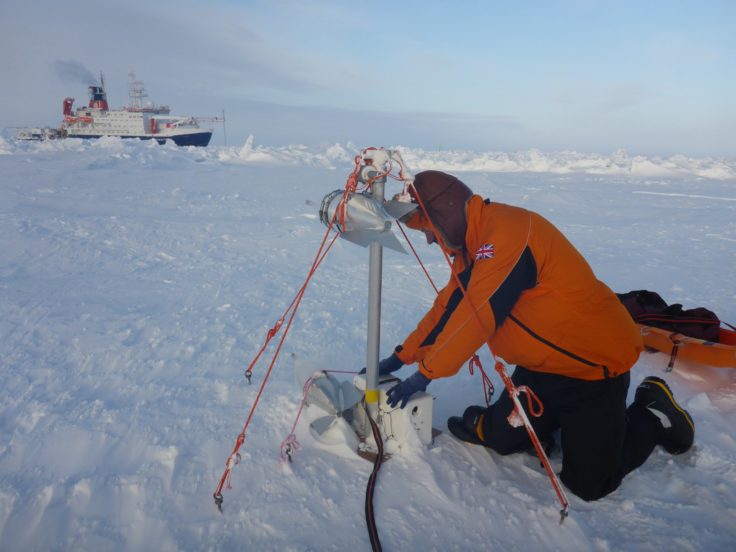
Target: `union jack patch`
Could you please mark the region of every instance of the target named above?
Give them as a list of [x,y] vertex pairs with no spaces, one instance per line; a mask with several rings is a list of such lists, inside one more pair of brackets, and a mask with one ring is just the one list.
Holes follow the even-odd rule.
[[495,253],[493,244],[485,244],[480,246],[476,253],[475,260],[477,261],[483,259],[489,259],[493,258]]

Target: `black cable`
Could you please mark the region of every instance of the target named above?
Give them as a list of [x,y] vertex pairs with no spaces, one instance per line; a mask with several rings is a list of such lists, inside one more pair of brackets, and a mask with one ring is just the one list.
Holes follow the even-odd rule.
[[377,447],[377,454],[374,461],[373,470],[369,478],[366,491],[365,510],[366,521],[371,544],[373,552],[381,552],[382,550],[375,521],[373,507],[373,496],[378,472],[382,464],[383,458],[383,444],[379,429],[376,423],[371,416],[364,403],[363,405],[366,410],[366,414],[371,426],[372,431]]

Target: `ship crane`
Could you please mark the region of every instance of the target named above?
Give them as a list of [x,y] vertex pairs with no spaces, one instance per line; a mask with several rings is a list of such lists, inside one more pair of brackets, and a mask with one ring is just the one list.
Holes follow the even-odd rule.
[[207,122],[222,123],[226,122],[224,117],[202,117],[196,116],[191,118],[195,120],[195,121],[200,122]]
[[218,117],[219,116],[211,117],[192,117],[192,119],[198,123],[203,122],[218,123],[222,124],[224,140],[224,145],[227,145],[227,140],[225,123],[226,123],[225,115],[225,111],[223,108],[222,112],[222,116]]

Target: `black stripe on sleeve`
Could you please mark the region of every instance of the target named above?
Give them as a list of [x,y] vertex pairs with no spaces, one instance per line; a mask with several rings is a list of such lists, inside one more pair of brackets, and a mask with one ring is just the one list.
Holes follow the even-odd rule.
[[491,297],[489,301],[494,315],[496,328],[500,327],[508,316],[523,291],[535,287],[537,282],[537,269],[535,260],[529,247],[527,246],[516,264],[510,273]]
[[[435,326],[419,347],[429,346],[434,344],[437,338],[444,328],[449,319],[463,298],[463,293],[462,289],[458,287],[451,295],[444,312]],[[467,289],[470,278],[473,265],[471,264],[458,276],[463,288]]]

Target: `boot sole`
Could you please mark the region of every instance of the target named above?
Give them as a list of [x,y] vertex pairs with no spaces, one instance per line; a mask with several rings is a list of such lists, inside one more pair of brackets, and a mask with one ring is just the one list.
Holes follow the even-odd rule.
[[694,423],[688,412],[681,408],[674,398],[672,393],[666,383],[655,380],[649,378],[645,378],[644,382],[645,381],[651,384],[654,384],[664,391],[668,398],[676,409],[678,411],[683,414],[687,422],[693,431],[694,433]]
[[[683,415],[694,436],[694,423],[689,413],[679,406],[667,384],[663,381],[651,377],[649,378],[645,378],[642,383],[646,382],[651,385],[655,385],[663,391],[671,403],[678,412]],[[685,452],[690,448],[691,444],[684,447],[676,445],[672,446],[667,446],[663,445],[667,451],[673,454],[680,454]]]

